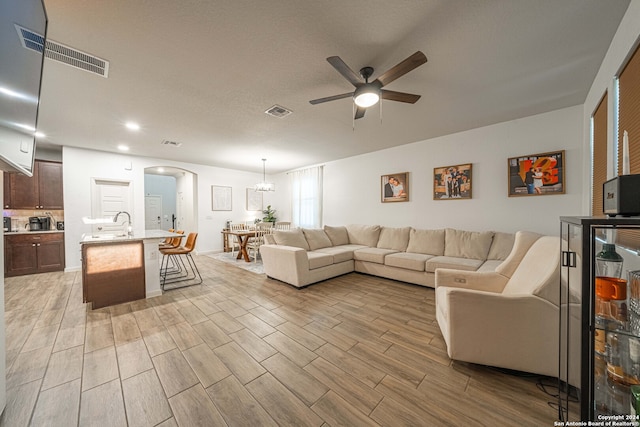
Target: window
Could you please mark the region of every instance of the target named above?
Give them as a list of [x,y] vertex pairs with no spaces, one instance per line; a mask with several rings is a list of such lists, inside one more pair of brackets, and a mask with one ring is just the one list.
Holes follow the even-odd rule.
[[294,226],[308,228],[320,228],[322,225],[322,198],[323,166],[291,172],[290,174],[292,186],[292,221]]
[[591,214],[595,216],[603,216],[603,184],[607,179],[607,131],[608,133],[607,118],[608,94],[605,94],[592,116],[592,209]]

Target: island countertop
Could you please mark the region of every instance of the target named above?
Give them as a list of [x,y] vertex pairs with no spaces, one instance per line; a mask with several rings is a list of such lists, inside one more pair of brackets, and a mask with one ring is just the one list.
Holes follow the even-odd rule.
[[168,237],[177,237],[183,235],[163,230],[145,230],[141,232],[134,232],[132,236],[109,234],[98,235],[84,234],[80,242],[82,244],[109,243],[116,242],[137,241],[141,241],[153,239],[164,239]]

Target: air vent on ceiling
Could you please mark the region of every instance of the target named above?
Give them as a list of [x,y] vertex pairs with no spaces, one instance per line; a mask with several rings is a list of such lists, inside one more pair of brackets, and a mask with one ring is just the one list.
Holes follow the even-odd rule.
[[287,116],[291,114],[293,112],[292,111],[284,107],[278,105],[274,105],[264,112],[267,114],[278,118],[282,118]]
[[[46,41],[45,57],[88,72],[108,78],[109,62],[95,56],[61,44],[51,40]],[[18,25],[14,24],[18,33],[22,46],[28,49],[42,53],[44,38],[39,34]]]
[[172,141],[168,140],[164,140],[160,143],[163,145],[177,147],[179,147],[183,144],[180,142]]

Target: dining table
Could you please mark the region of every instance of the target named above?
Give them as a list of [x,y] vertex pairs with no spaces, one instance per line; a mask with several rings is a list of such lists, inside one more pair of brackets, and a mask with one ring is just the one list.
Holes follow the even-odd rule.
[[256,237],[258,231],[249,229],[237,230],[228,230],[224,229],[226,230],[222,230],[222,234],[234,236],[237,239],[240,250],[238,252],[236,259],[244,258],[245,262],[250,262],[250,258],[248,253],[247,246],[248,242],[251,237]]

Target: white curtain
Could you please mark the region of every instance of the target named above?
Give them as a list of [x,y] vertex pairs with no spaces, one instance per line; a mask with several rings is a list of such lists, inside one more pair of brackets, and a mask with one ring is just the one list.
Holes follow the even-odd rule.
[[322,228],[322,197],[323,191],[322,187],[323,179],[323,167],[321,166],[295,171],[290,173],[292,193],[292,222],[294,226],[308,228]]

